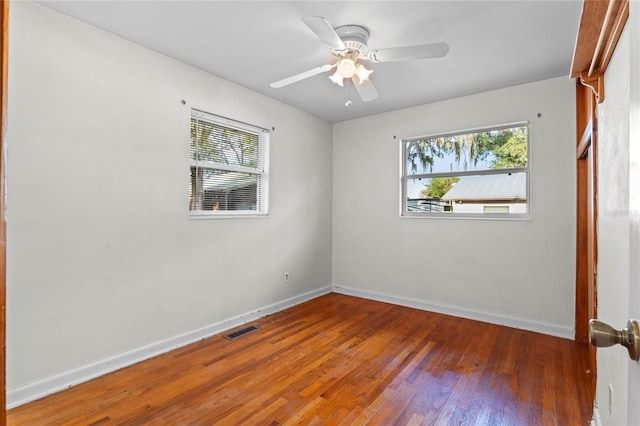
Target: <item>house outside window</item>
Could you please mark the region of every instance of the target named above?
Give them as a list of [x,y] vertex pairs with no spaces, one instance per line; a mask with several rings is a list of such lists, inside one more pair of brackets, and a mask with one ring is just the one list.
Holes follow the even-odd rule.
[[477,130],[410,138],[401,140],[402,175],[401,180],[401,215],[409,217],[474,217],[497,218],[527,218],[529,213],[529,123],[516,123],[507,125]]
[[200,218],[267,215],[268,210],[268,154],[269,132],[264,129],[194,109],[191,113],[190,132],[190,168],[189,201],[190,218]]

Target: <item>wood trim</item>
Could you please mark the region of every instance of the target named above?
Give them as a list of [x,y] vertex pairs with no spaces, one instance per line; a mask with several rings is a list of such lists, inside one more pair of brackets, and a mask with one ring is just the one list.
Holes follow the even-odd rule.
[[[576,260],[575,271],[576,275],[575,292],[575,340],[584,343],[589,341],[588,323],[583,320],[589,316],[587,310],[588,304],[587,287],[586,283],[587,279],[587,216],[585,208],[577,208],[576,213]],[[585,188],[586,162],[578,160],[576,165],[577,169],[577,188],[576,197],[578,206],[582,206],[586,204],[586,191],[582,188]]]
[[605,96],[604,89],[604,74],[597,73],[599,74],[589,77],[586,75],[580,75],[579,80],[583,86],[585,86],[591,89],[598,102],[599,103],[603,101]]
[[584,0],[571,70],[571,78],[580,79],[583,84],[591,88],[599,102],[604,101],[604,74],[629,14],[629,0]]
[[588,321],[591,317],[588,285],[588,255],[587,240],[589,215],[587,211],[588,201],[588,178],[589,166],[585,160],[587,151],[595,141],[595,95],[578,80],[576,84],[576,135],[582,135],[576,142],[576,259],[575,308],[575,340],[582,342],[589,342],[588,327]]
[[[588,320],[597,317],[597,277],[595,272],[597,261],[597,240],[596,229],[597,207],[597,154],[596,150],[597,134],[597,121],[596,111],[597,99],[594,92],[589,87],[582,85],[579,79],[576,84],[576,203],[576,266],[575,303],[575,340],[585,343],[589,342]],[[597,367],[595,347],[589,345],[589,368],[591,384],[591,390],[595,393],[597,374]]]
[[610,61],[625,24],[629,15],[629,0],[619,1],[613,1],[609,4],[615,5],[612,13],[612,17],[607,28],[605,35],[606,41],[603,46],[601,59],[599,67],[602,73],[606,69]]
[[610,60],[629,12],[628,0],[584,0],[571,69],[571,78],[577,78],[584,74],[589,77],[595,74],[604,72]]
[[5,152],[7,117],[8,55],[8,36],[9,4],[8,0],[3,0],[0,9],[0,19],[2,23],[2,27],[0,47],[2,62],[0,74],[0,163],[0,425],[6,425],[6,215],[5,196],[6,192],[5,183]]
[[593,135],[593,119],[589,119],[589,120],[583,132],[582,136],[578,142],[576,153],[576,159],[583,159],[585,156],[589,147],[591,146]]

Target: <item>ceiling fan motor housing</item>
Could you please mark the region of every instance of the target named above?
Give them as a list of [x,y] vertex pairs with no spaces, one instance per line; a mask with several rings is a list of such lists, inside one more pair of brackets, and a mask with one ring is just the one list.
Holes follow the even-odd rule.
[[[359,58],[366,58],[368,50],[367,46],[370,34],[366,28],[358,25],[345,25],[334,28],[334,30],[343,42],[347,49],[346,54],[352,53]],[[344,54],[346,53],[340,52]]]

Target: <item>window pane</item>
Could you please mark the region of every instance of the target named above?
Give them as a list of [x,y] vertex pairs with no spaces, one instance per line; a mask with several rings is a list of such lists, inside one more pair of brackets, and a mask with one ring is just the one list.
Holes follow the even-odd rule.
[[407,212],[447,212],[451,211],[452,202],[442,200],[442,196],[448,192],[459,178],[431,178],[415,179],[411,178],[407,180]]
[[469,175],[454,177],[426,178],[421,179],[407,178],[407,212],[417,212],[421,211],[432,212],[475,213],[527,213],[527,173],[499,173],[501,174]]
[[196,118],[191,118],[191,133],[190,156],[192,160],[217,162],[222,164],[258,168],[259,138],[258,134],[223,126]]
[[220,170],[195,167],[191,167],[190,202],[190,210],[211,211],[233,211],[242,210],[257,211],[257,197],[258,175],[246,173],[232,172]]
[[405,142],[406,162],[407,175],[419,174],[456,172],[523,167],[527,167],[527,152],[528,126],[521,126],[496,130],[490,130],[478,132],[411,140]]

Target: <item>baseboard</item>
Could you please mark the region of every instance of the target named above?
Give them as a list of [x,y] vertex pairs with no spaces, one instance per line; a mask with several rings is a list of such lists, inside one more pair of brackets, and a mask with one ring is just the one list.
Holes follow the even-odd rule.
[[45,379],[41,381],[13,389],[8,389],[6,397],[7,410],[89,380],[184,346],[265,316],[272,314],[332,292],[332,287],[325,287],[297,296],[267,306],[208,326],[121,354],[111,358]]
[[573,340],[574,338],[574,331],[572,328],[508,317],[482,312],[467,310],[447,305],[435,304],[413,299],[397,297],[387,294],[352,288],[334,285],[332,290],[336,293],[364,298],[413,308],[438,313],[469,319],[521,329]]

